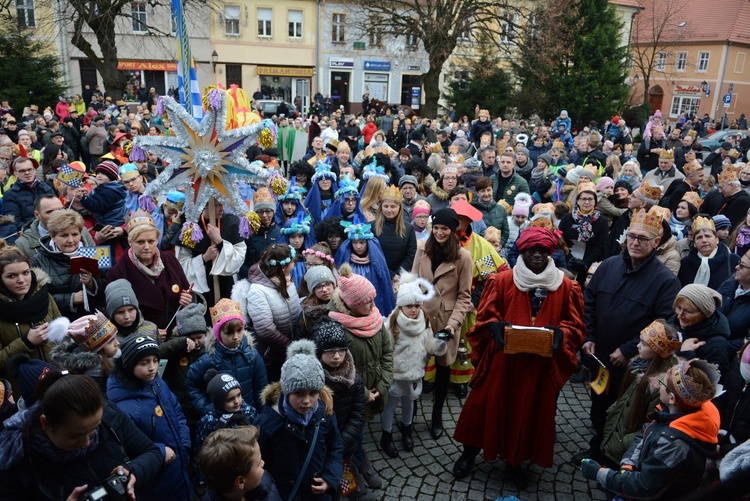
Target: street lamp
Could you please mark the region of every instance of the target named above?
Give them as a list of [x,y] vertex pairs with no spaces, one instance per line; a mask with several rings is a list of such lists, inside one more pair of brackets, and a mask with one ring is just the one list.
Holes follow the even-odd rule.
[[217,52],[214,50],[212,53],[211,58],[213,69],[214,74],[216,71],[216,67],[218,60],[219,56]]

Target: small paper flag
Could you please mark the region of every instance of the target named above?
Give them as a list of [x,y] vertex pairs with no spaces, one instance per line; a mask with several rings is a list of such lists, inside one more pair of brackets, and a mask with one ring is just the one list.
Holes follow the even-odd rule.
[[108,269],[112,267],[111,250],[109,246],[86,246],[79,248],[79,255],[85,257],[96,259],[100,270]]
[[609,383],[609,371],[604,366],[600,366],[596,377],[594,381],[590,382],[589,385],[596,394],[600,395],[606,391],[608,387]]

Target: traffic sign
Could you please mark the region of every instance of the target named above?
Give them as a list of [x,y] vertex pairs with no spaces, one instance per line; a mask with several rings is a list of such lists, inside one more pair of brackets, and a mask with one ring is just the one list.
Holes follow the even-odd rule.
[[723,107],[725,108],[729,108],[731,103],[732,95],[730,94],[725,94],[723,98]]
[[734,84],[732,83],[731,82],[728,86],[728,93],[731,94],[733,93],[733,88]]

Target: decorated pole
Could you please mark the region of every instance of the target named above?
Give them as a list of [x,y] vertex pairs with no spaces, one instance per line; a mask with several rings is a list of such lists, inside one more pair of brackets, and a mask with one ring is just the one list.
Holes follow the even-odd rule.
[[[217,223],[215,211],[215,198],[210,198],[208,203],[209,211],[209,224],[213,226],[217,226]],[[219,300],[219,294],[220,288],[218,275],[213,274],[212,277],[214,293],[214,298],[215,302]],[[215,261],[215,258],[211,261]]]

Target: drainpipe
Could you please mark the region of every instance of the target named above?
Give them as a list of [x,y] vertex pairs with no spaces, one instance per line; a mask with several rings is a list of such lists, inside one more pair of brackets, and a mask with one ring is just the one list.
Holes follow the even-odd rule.
[[728,41],[724,47],[723,45],[722,56],[722,60],[720,66],[716,89],[714,97],[715,106],[714,107],[715,110],[713,119],[716,120],[718,117],[720,103],[722,102],[723,93],[722,88],[723,85],[728,56],[730,46],[732,45],[732,41]]
[[316,5],[316,30],[315,53],[315,64],[316,86],[316,92],[320,92],[321,86],[321,74],[320,70],[321,66],[320,55],[320,26],[321,4],[322,0],[317,0]]

